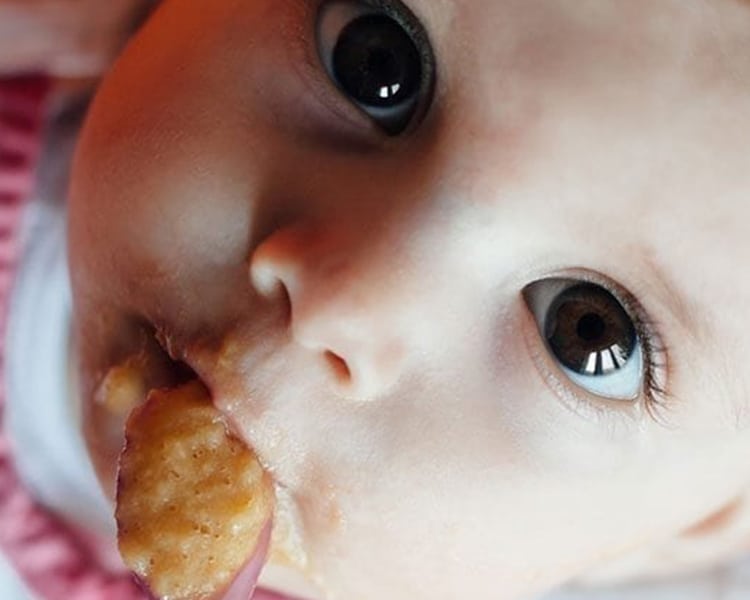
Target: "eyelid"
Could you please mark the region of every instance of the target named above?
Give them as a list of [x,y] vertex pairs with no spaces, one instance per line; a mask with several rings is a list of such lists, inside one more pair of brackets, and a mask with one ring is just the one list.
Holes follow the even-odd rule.
[[315,36],[315,29],[319,8],[324,0],[319,0],[312,3],[304,1],[295,4],[290,17],[288,43],[284,44],[287,51],[288,63],[298,77],[304,90],[298,103],[307,105],[313,114],[321,123],[321,135],[335,139],[336,145],[350,149],[367,150],[374,149],[383,144],[382,135],[374,124],[362,113],[349,103],[332,84],[321,67]]
[[[434,112],[437,98],[438,59],[435,53],[435,48],[423,20],[406,3],[399,0],[367,0],[371,5],[378,6],[384,12],[400,23],[403,28],[408,32],[417,48],[422,60],[424,70],[422,74],[421,93],[423,97],[416,112],[412,117],[410,125],[402,132],[401,137],[407,136],[422,124],[428,114]],[[408,18],[403,17],[408,14]]]
[[[326,0],[317,0],[311,3],[303,2],[294,7],[298,25],[294,27],[296,35],[288,36],[294,41],[286,46],[292,49],[290,62],[308,93],[308,98],[315,102],[315,113],[328,113],[326,127],[338,138],[360,149],[369,150],[392,147],[403,142],[421,125],[435,102],[436,88],[436,58],[426,30],[419,19],[406,4],[398,0],[340,0],[362,4],[363,14],[376,13],[386,14],[400,24],[411,36],[421,57],[424,70],[422,75],[421,92],[422,98],[407,127],[397,136],[389,136],[363,112],[352,104],[332,82],[321,62],[315,33],[321,8]],[[299,32],[300,27],[305,33]]]
[[522,292],[520,300],[525,343],[535,366],[548,386],[561,400],[565,406],[581,416],[595,420],[601,420],[613,415],[625,416],[637,420],[645,414],[660,422],[662,414],[661,408],[668,408],[664,400],[670,396],[665,387],[668,377],[668,353],[657,325],[634,295],[620,284],[605,276],[593,271],[581,269],[568,269],[561,272],[541,274],[532,281],[553,280],[567,280],[596,284],[611,293],[620,303],[633,321],[644,354],[643,380],[637,401],[631,402],[608,399],[589,392],[572,382],[562,371],[551,356],[540,333],[536,319]]

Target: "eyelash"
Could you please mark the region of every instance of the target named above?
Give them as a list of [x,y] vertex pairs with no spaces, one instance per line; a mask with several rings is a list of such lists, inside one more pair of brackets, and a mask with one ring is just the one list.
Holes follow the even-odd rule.
[[661,420],[661,411],[667,408],[670,395],[659,375],[667,369],[668,359],[668,350],[657,333],[660,329],[657,322],[647,314],[634,297],[629,294],[618,291],[615,294],[631,318],[642,346],[644,361],[643,386],[645,398],[644,403],[645,408],[649,415],[657,421]]
[[[669,408],[671,396],[665,385],[667,378],[669,350],[662,340],[660,324],[649,315],[637,299],[637,292],[631,292],[608,277],[594,271],[577,269],[567,270],[562,273],[548,274],[539,278],[562,278],[589,283],[602,287],[616,298],[632,321],[642,348],[643,362],[642,400],[640,404],[648,415],[656,422],[665,423],[664,412]],[[610,414],[605,405],[606,400],[582,389],[563,375],[558,375],[560,369],[555,369],[555,374],[551,375],[556,381],[555,386],[574,404],[579,405],[599,415]],[[535,324],[535,333],[538,339],[538,330]],[[609,404],[609,406],[618,406],[618,404]],[[572,390],[571,386],[578,391]],[[549,372],[546,366],[545,371]]]

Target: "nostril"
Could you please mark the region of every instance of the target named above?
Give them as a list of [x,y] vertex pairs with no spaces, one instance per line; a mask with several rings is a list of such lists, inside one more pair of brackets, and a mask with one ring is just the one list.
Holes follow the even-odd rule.
[[291,326],[292,318],[292,301],[291,296],[287,287],[283,284],[279,287],[281,288],[280,292],[281,298],[282,309],[284,312],[284,319],[287,326]]
[[326,351],[324,357],[339,384],[349,384],[351,381],[351,372],[345,360],[338,355],[331,351]]
[[268,300],[278,303],[279,308],[284,312],[284,319],[288,326],[292,322],[292,297],[282,270],[276,268],[274,265],[263,259],[262,255],[258,254],[251,260],[249,272],[250,272],[250,281],[253,288],[260,296]]
[[253,286],[257,292],[264,296],[271,297],[275,295],[281,287],[285,287],[277,269],[271,264],[263,260],[258,259],[256,255],[253,259],[250,265],[250,278]]

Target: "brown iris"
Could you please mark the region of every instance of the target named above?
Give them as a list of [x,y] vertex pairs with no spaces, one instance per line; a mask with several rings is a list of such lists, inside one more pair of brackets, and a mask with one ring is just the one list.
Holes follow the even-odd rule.
[[600,286],[584,283],[569,287],[555,298],[546,316],[544,331],[549,347],[559,361],[566,367],[582,375],[604,375],[623,368],[635,349],[637,342],[637,336],[632,320],[614,296]]

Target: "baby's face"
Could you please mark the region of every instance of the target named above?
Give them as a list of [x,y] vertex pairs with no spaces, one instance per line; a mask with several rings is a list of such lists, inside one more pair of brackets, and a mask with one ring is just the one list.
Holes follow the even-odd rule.
[[134,352],[162,352],[143,337],[156,330],[161,344],[198,374],[289,497],[282,521],[292,523],[308,561],[304,575],[322,586],[321,599],[510,598],[531,594],[676,534],[730,503],[750,480],[749,394],[750,218],[750,5],[733,0],[547,0],[412,0],[408,9],[396,0],[168,0],[117,65],[95,104],[77,160],[72,195],[70,237],[89,442],[102,479],[110,490],[123,416],[98,403],[93,391],[106,369]]

